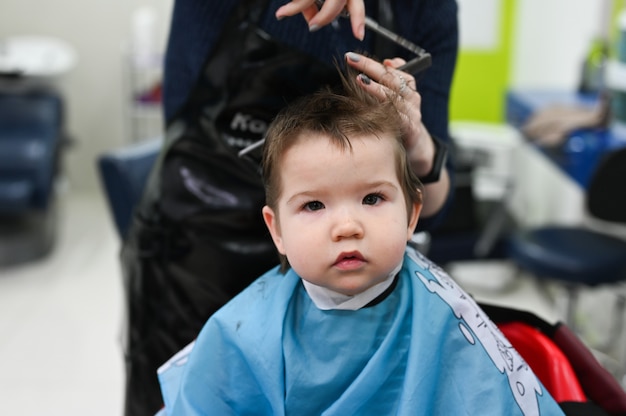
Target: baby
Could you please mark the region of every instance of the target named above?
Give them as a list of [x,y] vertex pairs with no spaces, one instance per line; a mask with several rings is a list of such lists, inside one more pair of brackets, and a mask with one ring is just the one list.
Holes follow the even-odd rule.
[[422,203],[422,186],[409,165],[402,135],[402,117],[396,107],[402,98],[388,90],[383,101],[363,91],[361,76],[350,73],[344,76],[342,92],[325,90],[287,106],[269,127],[264,148],[263,167],[267,205],[261,211],[281,259],[281,266],[267,272],[210,318],[195,342],[158,370],[168,415],[494,415],[562,415],[561,410],[508,341],[470,297],[438,267],[408,245],[418,220]]

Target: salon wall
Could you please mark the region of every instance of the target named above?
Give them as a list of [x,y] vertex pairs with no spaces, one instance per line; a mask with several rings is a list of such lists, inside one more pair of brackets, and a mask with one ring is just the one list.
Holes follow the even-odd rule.
[[67,129],[75,143],[65,154],[64,162],[67,181],[71,189],[84,190],[98,189],[99,184],[95,168],[95,157],[105,150],[117,147],[127,142],[127,127],[125,114],[126,102],[124,86],[125,64],[122,53],[132,34],[133,12],[141,7],[150,6],[157,16],[155,28],[155,42],[160,49],[164,43],[173,0],[1,0],[0,5],[0,39],[10,36],[23,35],[54,36],[67,42],[75,48],[78,56],[77,64],[71,71],[55,81],[65,96],[67,109]]
[[476,120],[492,122],[502,122],[504,113],[504,94],[508,88],[575,89],[578,85],[582,63],[588,46],[593,38],[605,32],[610,23],[610,10],[614,2],[610,0],[458,0],[460,13],[461,47],[453,89],[451,108],[451,117],[456,120]]

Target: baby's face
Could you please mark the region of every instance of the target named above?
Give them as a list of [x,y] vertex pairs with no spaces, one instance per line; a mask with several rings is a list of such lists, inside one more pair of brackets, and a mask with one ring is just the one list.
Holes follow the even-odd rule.
[[265,206],[264,217],[279,252],[287,256],[290,264],[300,277],[310,282],[347,295],[360,293],[385,279],[402,260],[405,246],[417,222],[419,206],[407,213],[405,198],[397,176],[393,137],[351,137],[352,149],[343,150],[323,136],[302,138],[283,155],[280,169],[282,192],[278,201],[278,213]]

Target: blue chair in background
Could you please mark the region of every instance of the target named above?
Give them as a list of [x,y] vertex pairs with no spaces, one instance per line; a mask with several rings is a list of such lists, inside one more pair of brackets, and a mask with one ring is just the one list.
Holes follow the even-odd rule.
[[[520,269],[531,273],[540,280],[558,282],[567,290],[566,322],[571,328],[576,329],[575,315],[578,305],[578,296],[581,289],[614,284],[626,281],[626,241],[585,227],[551,226],[544,226],[538,228],[519,230],[509,236],[508,256]],[[626,225],[626,147],[608,152],[600,163],[591,180],[586,193],[586,209],[590,216],[608,226]],[[601,349],[613,349],[623,323],[626,301],[623,294],[618,294],[613,317],[613,328],[611,336]]]
[[67,140],[64,131],[63,101],[56,91],[44,88],[8,89],[0,91],[0,265],[11,265],[39,258],[51,251],[55,237],[56,221],[54,203],[55,183],[59,175],[62,150]]
[[48,91],[32,91],[24,93],[0,93],[0,215],[17,214],[32,210],[46,210],[51,200],[54,180],[58,172],[60,152],[63,138],[63,104],[58,94]]
[[163,141],[159,138],[135,144],[108,152],[98,157],[97,163],[102,184],[104,188],[117,232],[122,240],[127,236],[132,220],[134,209],[140,200],[151,169],[159,154]]

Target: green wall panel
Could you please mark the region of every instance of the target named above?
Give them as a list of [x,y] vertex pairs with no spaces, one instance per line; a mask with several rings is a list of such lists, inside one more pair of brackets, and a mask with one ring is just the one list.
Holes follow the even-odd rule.
[[455,120],[473,120],[489,122],[500,122],[504,120],[504,107],[505,95],[510,79],[511,46],[514,21],[513,17],[516,0],[500,0],[501,24],[499,31],[501,39],[493,50],[474,50],[460,49],[452,89],[450,108],[450,119]]

